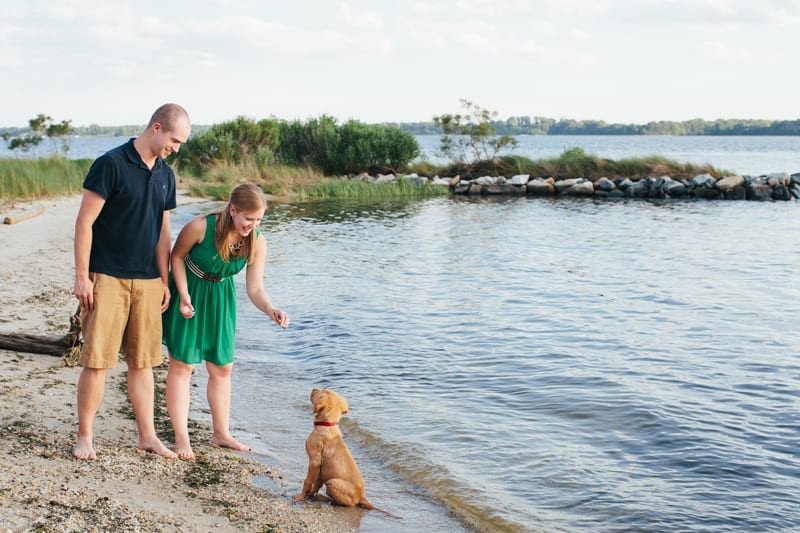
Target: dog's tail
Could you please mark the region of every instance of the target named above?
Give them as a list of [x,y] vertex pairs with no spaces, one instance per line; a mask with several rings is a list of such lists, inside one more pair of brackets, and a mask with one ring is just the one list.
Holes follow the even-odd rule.
[[402,517],[393,514],[383,509],[379,508],[375,506],[364,496],[358,505],[365,509],[370,510],[375,510],[383,513],[393,518],[402,520]]

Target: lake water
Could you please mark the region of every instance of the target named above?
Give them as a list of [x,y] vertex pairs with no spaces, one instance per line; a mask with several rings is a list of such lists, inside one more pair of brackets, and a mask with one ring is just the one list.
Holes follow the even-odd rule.
[[[254,444],[260,458],[287,471],[282,485],[271,487],[286,498],[299,491],[307,467],[303,443],[312,426],[308,395],[312,387],[332,387],[349,400],[351,410],[340,425],[362,470],[372,502],[404,518],[396,521],[376,512],[340,509],[360,531],[784,531],[800,529],[800,342],[797,335],[800,312],[800,228],[797,202],[627,201],[439,198],[412,202],[351,203],[338,201],[304,205],[272,205],[262,226],[270,249],[265,283],[274,302],[292,315],[292,326],[283,332],[245,300],[241,278],[233,409],[236,435]],[[208,205],[182,207],[174,218],[176,228]],[[198,372],[195,406],[203,409],[205,372]]]
[[[513,153],[535,159],[556,157],[566,149],[580,146],[585,152],[602,157],[616,160],[628,157],[658,155],[681,162],[699,164],[710,164],[718,168],[745,175],[758,175],[776,172],[800,172],[800,136],[516,136],[519,144]],[[127,141],[127,137],[78,137],[70,141],[69,158],[95,158],[107,150]],[[416,137],[420,145],[424,158],[437,162],[436,150],[439,144],[439,135],[421,135]],[[52,154],[56,148],[50,141],[46,140],[27,156],[40,156]],[[0,143],[0,157],[15,157],[14,153],[8,151],[6,143]]]
[[[341,428],[366,480],[367,495],[376,505],[404,518],[395,520],[373,511],[338,509],[360,531],[800,531],[800,342],[797,335],[800,316],[800,207],[797,202],[651,201],[635,200],[438,198],[424,201],[363,203],[341,202],[271,206],[262,226],[270,247],[265,283],[274,302],[289,313],[293,324],[284,332],[247,303],[240,275],[239,325],[232,411],[235,435],[254,446],[257,458],[286,472],[280,484],[263,483],[286,499],[299,491],[307,468],[303,442],[312,428],[308,395],[313,387],[333,387],[351,403]],[[529,157],[551,157],[572,146],[609,158],[654,154],[754,174],[800,170],[800,137],[524,137]],[[105,139],[105,143],[75,141],[71,156],[94,157],[126,139]],[[194,395],[195,416],[207,419],[204,371],[199,368]],[[211,209],[208,203],[181,206],[173,217],[174,233],[195,214]]]

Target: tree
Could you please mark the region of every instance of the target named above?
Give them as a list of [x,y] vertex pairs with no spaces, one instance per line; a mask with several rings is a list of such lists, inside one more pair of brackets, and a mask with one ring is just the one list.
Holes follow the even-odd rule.
[[518,141],[510,135],[498,136],[496,128],[492,125],[492,121],[499,113],[482,108],[467,100],[461,99],[461,106],[466,110],[466,114],[447,114],[439,116],[433,118],[435,124],[441,131],[439,154],[452,160],[457,164],[464,167],[468,170],[473,168],[482,161],[491,163],[495,163],[499,152],[508,147],[517,147]]
[[59,124],[51,123],[47,125],[45,132],[48,138],[50,138],[53,143],[54,151],[57,151],[57,142],[59,143],[65,156],[69,152],[71,140],[71,137],[74,131],[71,125],[71,120],[64,120]]
[[72,129],[70,120],[64,120],[59,125],[52,122],[52,117],[43,114],[39,114],[34,118],[29,120],[29,132],[12,137],[9,133],[3,134],[2,138],[7,142],[10,150],[19,150],[24,153],[27,153],[40,144],[46,135],[53,141],[54,151],[58,151],[57,141],[60,140],[62,149],[66,155],[69,149],[70,137],[74,130]]

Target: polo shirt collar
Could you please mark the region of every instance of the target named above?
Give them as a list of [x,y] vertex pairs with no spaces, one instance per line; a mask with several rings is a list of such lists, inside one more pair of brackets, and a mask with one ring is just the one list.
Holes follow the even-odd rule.
[[153,172],[157,171],[163,163],[163,160],[159,157],[157,157],[152,169],[149,169],[140,156],[133,143],[136,138],[130,138],[128,142],[124,145],[124,149],[126,156],[130,162],[150,171]]

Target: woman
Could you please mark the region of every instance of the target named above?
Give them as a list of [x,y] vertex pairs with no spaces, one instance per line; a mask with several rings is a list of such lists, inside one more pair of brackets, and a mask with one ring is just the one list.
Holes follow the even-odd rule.
[[266,210],[266,203],[262,192],[256,185],[244,184],[234,188],[225,207],[219,212],[196,217],[183,228],[178,236],[171,254],[170,304],[163,316],[163,338],[170,355],[166,386],[167,409],[174,429],[176,454],[183,459],[195,460],[188,433],[188,417],[190,401],[190,381],[194,366],[205,360],[208,372],[207,397],[211,411],[213,428],[212,445],[247,451],[252,449],[238,441],[230,434],[229,423],[232,366],[234,358],[234,341],[236,325],[236,296],[233,276],[246,267],[246,288],[248,296],[254,305],[284,329],[289,325],[289,315],[273,306],[262,284],[266,257],[266,241],[257,228]]

